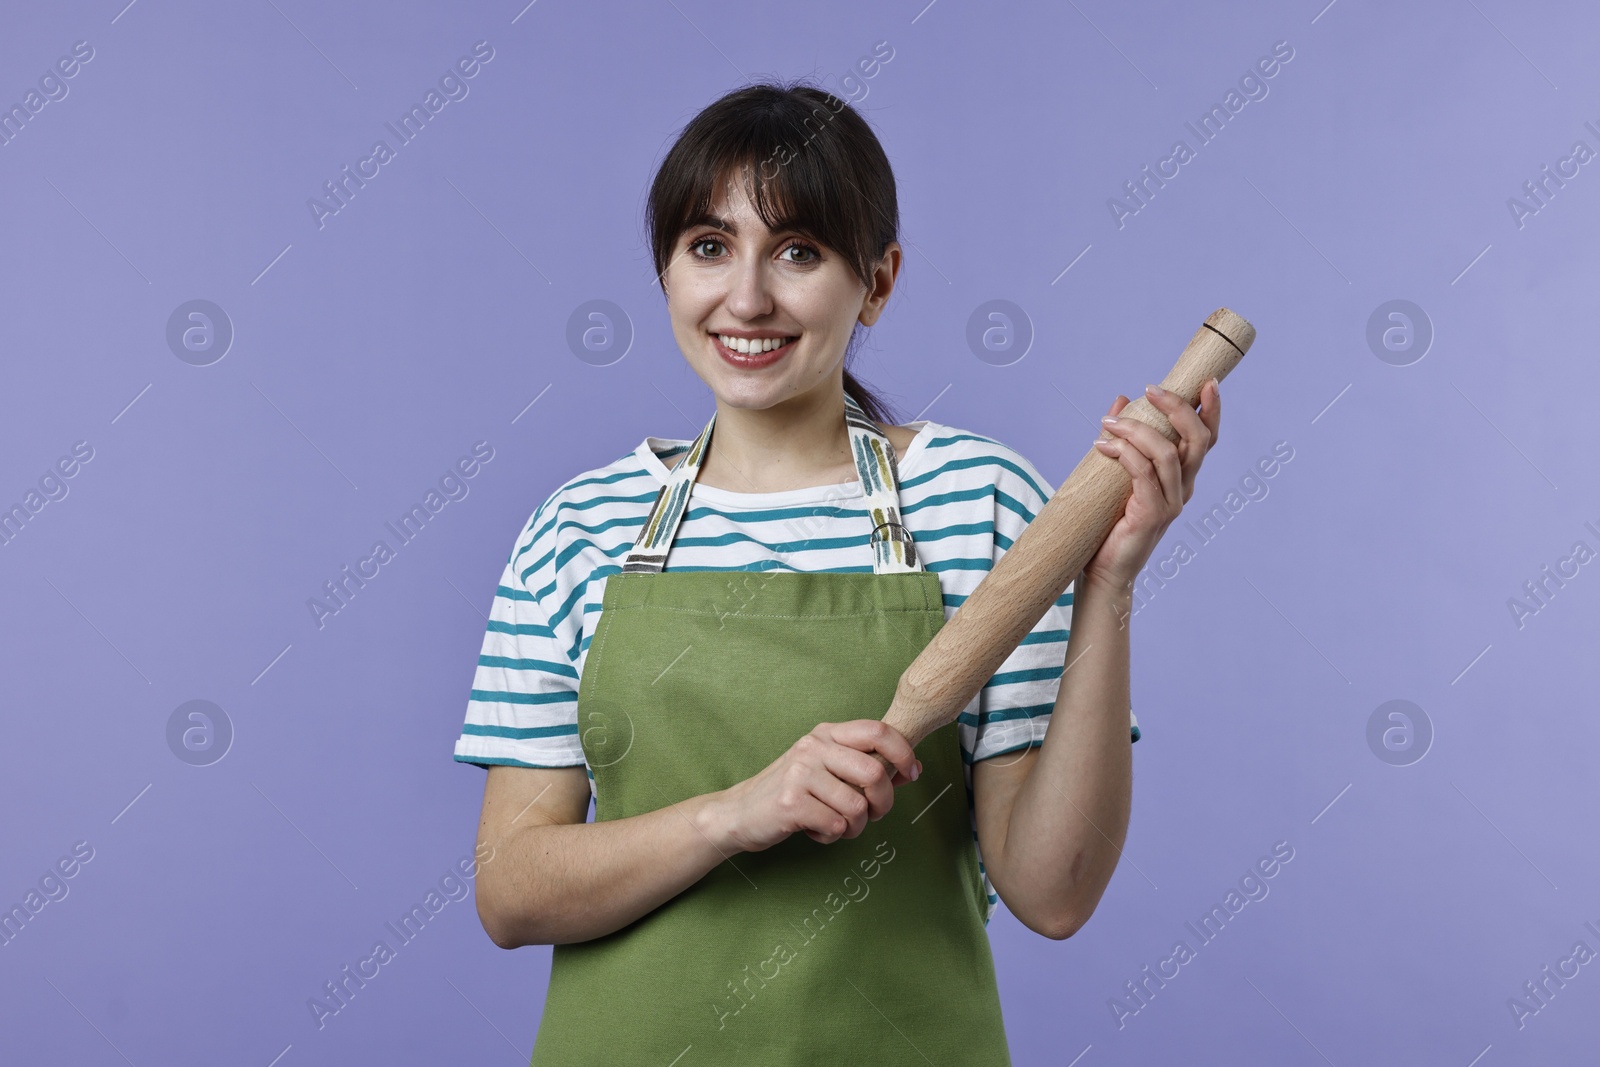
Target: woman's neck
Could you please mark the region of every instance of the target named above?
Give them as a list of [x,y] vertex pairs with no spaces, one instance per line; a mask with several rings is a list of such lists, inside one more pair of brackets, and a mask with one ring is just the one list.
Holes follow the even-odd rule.
[[767,493],[849,482],[856,477],[847,428],[842,390],[813,399],[804,396],[764,410],[719,405],[710,448],[697,480],[700,484],[736,492]]

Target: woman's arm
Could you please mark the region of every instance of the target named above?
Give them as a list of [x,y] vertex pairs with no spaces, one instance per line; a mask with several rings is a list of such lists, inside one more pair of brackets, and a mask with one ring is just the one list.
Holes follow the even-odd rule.
[[1073,619],[1065,655],[1066,666],[1043,745],[975,762],[973,780],[979,844],[990,880],[1010,911],[1030,929],[1057,940],[1071,936],[1091,916],[1116,867],[1126,835],[1131,805],[1131,743],[1129,735],[1129,633],[1126,621],[1131,610],[1131,590],[1080,576],[1074,587]]
[[594,823],[586,822],[590,793],[586,768],[532,768],[489,766],[478,836],[480,856],[492,849],[491,858],[480,862],[476,893],[479,917],[490,938],[502,948],[589,940],[621,928],[689,887],[727,857],[710,838],[700,820],[710,795],[700,796],[635,817]]
[[[731,855],[765,850],[801,830],[822,844],[857,835],[892,808],[894,786],[915,778],[921,768],[908,742],[879,719],[820,723],[760,772],[727,788],[689,798],[667,807],[625,818],[585,822],[590,794],[586,769],[489,766],[478,839],[477,907],[484,929],[500,948],[585,941],[618,930],[678,895]],[[888,770],[873,753],[881,754],[892,765]]]
[[1131,740],[1129,734],[1129,631],[1133,585],[1159,540],[1193,494],[1196,475],[1220,428],[1220,395],[1215,378],[1201,387],[1199,413],[1180,397],[1148,385],[1149,401],[1168,417],[1179,438],[1175,444],[1143,421],[1115,418],[1130,401],[1119,394],[1104,421],[1111,438],[1096,441],[1097,449],[1121,463],[1131,477],[1132,491],[1123,514],[1074,583],[1074,603],[1063,675],[1044,743],[1013,762],[1003,756],[974,764],[973,786],[980,847],[991,882],[1014,914],[1032,929],[1056,939],[1069,937],[1091,916],[1115,868],[1126,834],[1131,802]]

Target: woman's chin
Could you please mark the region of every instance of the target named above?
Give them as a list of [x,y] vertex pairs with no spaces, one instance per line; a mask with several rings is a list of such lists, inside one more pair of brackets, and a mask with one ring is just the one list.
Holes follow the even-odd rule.
[[787,397],[789,391],[776,387],[775,383],[762,383],[747,381],[729,381],[723,380],[711,388],[720,407],[757,410],[768,408]]
[[742,408],[765,408],[794,393],[788,382],[789,375],[777,366],[758,372],[741,371],[727,366],[720,361],[708,367],[697,367],[696,371],[722,406]]

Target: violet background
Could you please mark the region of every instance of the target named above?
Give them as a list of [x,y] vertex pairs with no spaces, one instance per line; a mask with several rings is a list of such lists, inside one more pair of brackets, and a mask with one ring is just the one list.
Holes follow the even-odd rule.
[[[510,3],[112,3],[8,6],[0,47],[0,103],[14,102],[79,39],[95,56],[0,154],[0,502],[9,508],[79,439],[95,456],[0,553],[5,742],[0,782],[0,904],[10,907],[80,839],[96,854],[0,954],[0,1058],[35,1064],[525,1063],[542,1006],[550,949],[497,950],[467,901],[452,903],[321,1030],[306,1005],[472,847],[485,772],[452,760],[490,597],[517,530],[555,485],[654,436],[692,437],[712,403],[674,346],[643,238],[642,203],[653,167],[694,111],[752,76],[813,76],[835,90],[880,40],[894,57],[849,93],[878,130],[898,175],[908,260],[899,288],[855,369],[915,416],[999,437],[1059,483],[1083,455],[1110,400],[1159,379],[1205,314],[1225,304],[1253,321],[1260,339],[1224,388],[1224,425],[1185,518],[1213,506],[1282,440],[1294,458],[1134,619],[1135,799],[1125,858],[1089,925],[1063,943],[1037,937],[1001,909],[990,927],[1015,1063],[1572,1064],[1599,1034],[1600,968],[1588,965],[1520,1029],[1506,1002],[1600,926],[1594,656],[1600,565],[1588,564],[1520,629],[1506,603],[1581,540],[1600,549],[1593,332],[1600,164],[1589,164],[1519,229],[1506,202],[1600,123],[1594,9],[1575,3],[1024,4]],[[319,629],[305,604],[480,439],[495,458],[346,608]],[[480,39],[496,51],[468,88],[320,230],[305,204]],[[1121,230],[1105,204],[1280,40],[1295,57]],[[1120,1030],[1106,1002],[1163,955],[1278,840],[1296,851],[1269,886]],[[227,356],[204,368],[178,360],[164,338],[173,309],[198,297],[222,306],[236,333]],[[225,759],[199,768],[176,759],[165,734],[173,709],[196,698],[220,705],[235,731]],[[970,315],[993,298],[1022,307],[1035,335],[1026,357],[1001,367],[976,357],[965,338]],[[578,358],[565,341],[574,309],[599,298],[622,307],[635,334],[626,357],[602,367]],[[1420,304],[1435,334],[1425,358],[1396,367],[1368,348],[1367,318],[1392,298]],[[1422,760],[1396,767],[1368,747],[1368,718],[1396,698],[1419,705],[1435,736]],[[1153,559],[1193,537],[1179,521]]]

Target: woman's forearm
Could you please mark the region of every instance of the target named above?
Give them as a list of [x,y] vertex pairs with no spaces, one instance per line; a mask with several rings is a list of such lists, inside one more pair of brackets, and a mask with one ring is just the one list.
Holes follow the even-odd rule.
[[1073,614],[1063,674],[1049,727],[1032,770],[1014,798],[1005,840],[1009,884],[1008,907],[1056,919],[1052,925],[1070,935],[1092,914],[1114,871],[1125,839],[1131,804],[1131,766],[1128,621],[1131,615],[1131,584],[1120,589],[1080,577],[1074,588]]
[[618,930],[678,895],[731,855],[727,843],[719,844],[704,812],[714,793],[635,816],[598,822],[534,824],[516,828],[496,840],[490,885],[480,876],[478,890],[486,927],[500,948],[586,941]]

